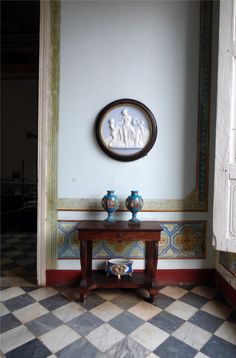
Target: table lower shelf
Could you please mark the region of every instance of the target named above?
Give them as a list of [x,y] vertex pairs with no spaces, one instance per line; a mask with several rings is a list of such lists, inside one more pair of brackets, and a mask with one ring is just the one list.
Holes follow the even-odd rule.
[[106,276],[106,273],[103,271],[94,271],[85,280],[81,280],[80,284],[80,288],[81,298],[83,301],[86,297],[88,292],[95,289],[102,288],[119,288],[123,289],[128,288],[142,288],[146,289],[150,292],[150,296],[156,297],[157,293],[157,283],[156,279],[152,279],[146,272],[134,272],[132,276],[123,276],[119,279],[115,276]]

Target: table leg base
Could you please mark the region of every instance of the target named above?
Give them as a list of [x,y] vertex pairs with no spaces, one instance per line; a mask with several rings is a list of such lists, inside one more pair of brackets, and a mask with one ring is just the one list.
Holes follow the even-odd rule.
[[149,289],[149,293],[150,295],[148,299],[149,302],[152,303],[153,303],[155,299],[158,295],[158,289],[156,288],[151,288],[153,289]]
[[86,303],[85,302],[87,298],[87,293],[89,292],[80,292],[80,300],[82,303]]

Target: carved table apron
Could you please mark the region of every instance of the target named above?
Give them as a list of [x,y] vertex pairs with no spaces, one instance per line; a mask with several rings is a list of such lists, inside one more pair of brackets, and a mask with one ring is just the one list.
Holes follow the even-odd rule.
[[[80,297],[83,301],[87,298],[87,293],[92,290],[98,288],[144,288],[148,290],[150,294],[150,302],[157,296],[158,291],[157,286],[156,272],[158,257],[158,243],[160,239],[162,229],[158,221],[143,221],[139,223],[132,223],[125,221],[110,222],[90,220],[80,222],[78,230],[80,243],[80,256],[82,276],[80,282]],[[145,270],[142,272],[134,272],[132,276],[122,276],[121,280],[114,276],[106,276],[105,270],[92,271],[92,242],[97,240],[122,241],[145,241]]]

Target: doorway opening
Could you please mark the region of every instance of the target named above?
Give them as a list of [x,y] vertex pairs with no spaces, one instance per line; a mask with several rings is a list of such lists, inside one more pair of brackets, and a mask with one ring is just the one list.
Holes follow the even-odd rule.
[[2,236],[1,251],[1,268],[2,286],[8,286],[19,284],[26,285],[36,283],[37,262],[36,258],[37,254],[37,165],[38,127],[38,81],[39,59],[39,44],[40,0],[33,1],[1,1],[1,8],[1,90],[1,116],[2,120],[1,161],[1,232]]

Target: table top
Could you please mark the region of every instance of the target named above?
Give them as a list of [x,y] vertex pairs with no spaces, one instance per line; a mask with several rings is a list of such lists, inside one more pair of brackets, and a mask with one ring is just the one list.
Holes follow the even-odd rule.
[[163,230],[159,222],[157,221],[141,221],[138,223],[132,223],[128,221],[120,221],[112,222],[93,220],[84,220],[79,223],[78,230],[81,231],[81,230],[86,231],[138,231],[136,232],[144,231],[151,232],[155,231],[159,231],[159,232]]

